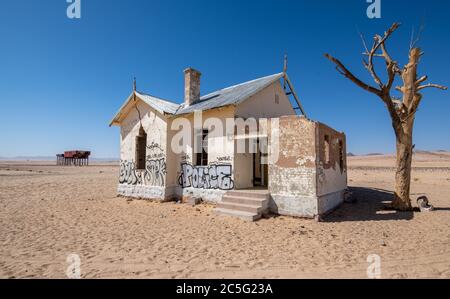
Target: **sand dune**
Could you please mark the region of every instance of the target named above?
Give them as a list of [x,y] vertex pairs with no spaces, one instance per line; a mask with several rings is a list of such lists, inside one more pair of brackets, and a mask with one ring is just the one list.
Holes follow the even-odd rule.
[[349,183],[357,200],[356,204],[346,204],[332,214],[323,223],[287,217],[271,217],[255,223],[247,223],[236,219],[220,217],[212,213],[213,206],[205,205],[194,207],[172,203],[159,204],[147,201],[132,201],[115,196],[118,171],[118,165],[104,163],[84,168],[51,166],[48,162],[0,162],[0,278],[66,278],[67,259],[68,254],[77,253],[81,259],[81,273],[84,278],[366,278],[367,256],[375,253],[382,257],[382,278],[450,278],[450,170],[450,156],[446,154],[438,155],[418,154],[415,158],[415,166],[434,171],[414,171],[412,188],[415,197],[426,193],[438,210],[432,213],[399,213],[383,210],[383,203],[392,197],[393,173],[389,168],[393,166],[393,157],[350,157]]

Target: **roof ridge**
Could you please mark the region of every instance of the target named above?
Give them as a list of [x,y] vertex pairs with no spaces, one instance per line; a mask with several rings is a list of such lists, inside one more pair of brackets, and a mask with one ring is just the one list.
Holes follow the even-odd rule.
[[135,92],[142,95],[151,97],[155,99],[179,106],[180,104],[174,102],[170,100],[166,99],[156,96],[150,94],[145,92],[138,91],[136,90]]
[[285,73],[281,72],[275,74],[255,79],[212,92],[200,97],[200,99],[188,106],[182,104],[176,113],[177,115],[190,113],[196,110],[203,110],[201,111],[232,105],[236,105],[244,101],[264,88],[283,77]]
[[284,74],[281,72],[279,73],[277,73],[270,75],[258,78],[248,81],[230,86],[225,88],[219,89],[204,95],[200,97],[200,101],[203,98],[218,92],[223,91],[234,88],[240,87],[240,86],[253,83],[257,81],[267,79],[271,77],[275,77]]

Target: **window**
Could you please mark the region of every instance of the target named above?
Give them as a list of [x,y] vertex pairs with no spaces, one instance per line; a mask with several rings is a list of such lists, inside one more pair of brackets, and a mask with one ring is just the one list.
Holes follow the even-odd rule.
[[139,131],[139,135],[136,138],[136,169],[139,170],[145,170],[146,159],[147,139],[147,135],[143,128],[141,127]]
[[344,148],[343,141],[341,140],[339,140],[339,158],[340,168],[342,172],[344,169]]
[[196,153],[196,166],[207,166],[208,164],[208,135],[209,131],[207,130],[203,130],[202,133],[202,137],[201,141],[202,145],[201,151],[200,153]]
[[326,164],[329,164],[330,162],[330,137],[329,135],[325,135],[324,138],[324,159]]

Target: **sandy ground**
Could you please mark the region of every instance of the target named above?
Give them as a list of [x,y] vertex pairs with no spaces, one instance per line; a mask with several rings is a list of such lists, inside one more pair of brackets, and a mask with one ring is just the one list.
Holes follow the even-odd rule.
[[66,278],[67,260],[68,254],[78,254],[81,259],[81,273],[83,278],[367,278],[368,255],[376,254],[381,257],[382,278],[450,278],[450,155],[442,153],[416,155],[412,189],[414,198],[425,193],[438,209],[432,213],[400,213],[384,210],[383,203],[392,199],[393,179],[393,159],[387,156],[365,157],[353,157],[349,159],[349,183],[357,200],[356,204],[345,204],[322,222],[286,217],[271,217],[255,223],[243,222],[237,219],[217,216],[212,212],[213,206],[203,205],[192,207],[181,204],[130,200],[115,197],[118,172],[117,165],[101,164],[84,168],[50,166],[50,162],[0,162],[0,278]]

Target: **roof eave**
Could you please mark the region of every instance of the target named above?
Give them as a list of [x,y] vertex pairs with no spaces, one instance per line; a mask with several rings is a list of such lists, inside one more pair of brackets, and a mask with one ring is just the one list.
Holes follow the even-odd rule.
[[162,110],[155,107],[146,101],[141,97],[140,98],[140,93],[138,92],[133,91],[122,106],[120,107],[118,111],[115,115],[110,122],[109,127],[115,126],[120,126],[121,122],[120,120],[122,115],[123,115],[123,111],[129,104],[133,99],[133,95],[134,96],[147,105],[162,115],[167,116],[173,115],[173,114],[166,111],[162,111]]
[[133,91],[128,97],[124,104],[121,106],[115,115],[110,122],[109,127],[111,127],[115,125],[120,125],[120,121],[119,120],[123,110],[129,103],[132,100],[134,93]]

